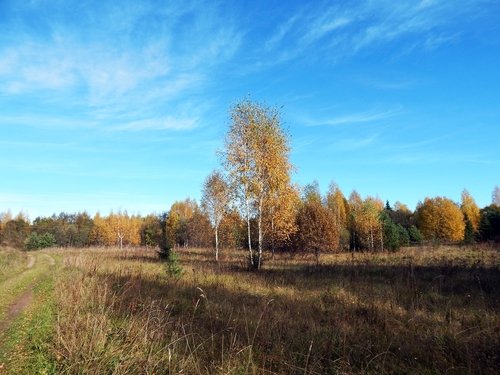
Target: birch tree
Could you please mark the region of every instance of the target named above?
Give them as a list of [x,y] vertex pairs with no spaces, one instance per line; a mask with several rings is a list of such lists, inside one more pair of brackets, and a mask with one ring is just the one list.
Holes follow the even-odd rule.
[[214,171],[206,179],[203,187],[202,198],[202,207],[208,216],[214,230],[215,242],[215,258],[218,262],[219,248],[219,226],[226,212],[229,202],[229,188],[222,174],[218,171]]
[[[247,225],[250,268],[260,269],[263,249],[264,230],[263,221],[270,197],[274,195],[280,196],[280,192],[284,191],[283,187],[289,183],[292,166],[289,161],[289,155],[290,149],[288,135],[282,130],[280,115],[278,110],[260,105],[247,99],[235,105],[231,110],[231,124],[225,139],[224,165],[228,173],[231,187],[240,203]],[[258,247],[257,254],[252,248],[251,228],[250,224],[253,217],[257,225]]]
[[499,207],[500,207],[500,187],[497,185],[496,185],[492,193],[492,205]]

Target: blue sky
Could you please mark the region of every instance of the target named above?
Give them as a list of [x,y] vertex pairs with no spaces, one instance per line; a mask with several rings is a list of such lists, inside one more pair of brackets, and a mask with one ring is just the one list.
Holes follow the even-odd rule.
[[487,0],[451,1],[227,1],[1,1],[0,11],[0,210],[25,211],[33,218],[58,212],[126,210],[143,214],[167,210],[172,202],[189,196],[198,199],[205,176],[220,164],[215,151],[220,148],[227,128],[229,107],[249,94],[255,100],[283,108],[283,122],[292,137],[292,160],[298,170],[293,180],[303,185],[317,179],[324,193],[334,180],[347,196],[355,188],[362,196],[372,195],[391,202],[399,200],[413,208],[427,196],[443,195],[458,201],[462,190],[467,188],[481,207],[490,203],[492,188],[500,182],[500,2]]

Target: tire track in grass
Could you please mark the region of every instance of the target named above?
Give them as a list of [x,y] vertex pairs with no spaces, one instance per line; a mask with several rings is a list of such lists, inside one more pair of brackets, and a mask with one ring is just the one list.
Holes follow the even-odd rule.
[[30,305],[33,301],[34,297],[34,290],[47,276],[47,270],[55,265],[55,261],[49,254],[43,254],[46,261],[42,263],[36,261],[38,257],[30,254],[28,257],[28,262],[25,270],[21,273],[10,278],[0,283],[0,296],[4,297],[0,303],[0,374],[6,374],[7,370],[2,360],[6,350],[5,345],[8,340],[9,330],[15,324],[17,320]]
[[4,361],[3,371],[0,364],[0,374],[28,375],[37,374],[56,375],[56,358],[53,350],[54,330],[56,315],[55,303],[53,298],[54,274],[49,272],[44,274],[37,284],[33,288],[32,301],[24,308],[8,329],[4,342],[4,350],[0,357],[0,362]]
[[28,263],[26,267],[28,269],[33,268],[33,265],[34,267],[36,261],[36,257],[30,254],[28,256]]
[[47,259],[50,266],[55,266],[56,264],[56,262],[54,258],[48,254],[43,254],[43,256]]
[[33,289],[30,285],[29,289],[24,292],[9,308],[4,319],[0,323],[0,349],[2,346],[2,341],[6,332],[12,323],[25,309],[33,300]]
[[38,265],[33,255],[28,261],[26,269],[19,273],[5,280],[0,283],[0,322],[5,319],[10,306],[16,303],[17,299],[25,291],[34,285],[36,279],[40,277],[46,267],[42,264]]

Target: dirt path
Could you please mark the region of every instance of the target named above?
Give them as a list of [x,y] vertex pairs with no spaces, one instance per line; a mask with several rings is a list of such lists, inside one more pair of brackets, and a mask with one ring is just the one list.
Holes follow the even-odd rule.
[[[17,317],[27,308],[32,301],[34,296],[33,292],[33,288],[36,283],[28,286],[26,290],[13,302],[9,306],[3,319],[0,319],[0,349],[3,343],[4,337],[6,331]],[[28,258],[27,269],[31,269],[35,266],[37,258],[33,255],[29,253]],[[50,266],[55,266],[56,263],[54,258],[47,254],[43,254],[47,261]],[[0,372],[2,368],[2,364],[0,362]]]
[[29,256],[28,254],[28,262],[27,267],[28,269],[32,268],[35,264],[36,259],[35,256],[34,256],[30,254]]
[[[45,277],[44,274],[50,271],[56,264],[55,258],[47,254],[28,254],[26,261],[26,268],[19,273],[4,281],[0,286],[0,290],[8,299],[1,304],[2,312],[0,319],[0,375],[7,374],[7,363],[1,363],[7,353],[5,350],[13,350],[5,347],[9,341],[8,333],[9,329],[26,309],[33,303],[35,296],[34,289],[37,284]],[[18,291],[21,287],[22,293],[17,296],[16,288]]]
[[11,324],[22,311],[30,304],[33,299],[33,290],[31,286],[20,296],[17,299],[9,308],[4,319],[0,321],[0,345],[1,345],[5,332]]
[[[36,283],[27,287],[25,291],[11,303],[6,312],[3,318],[4,319],[0,319],[0,348],[2,347],[4,339],[5,334],[8,329],[14,321],[29,305],[32,302],[34,294],[33,293],[33,288]],[[27,270],[31,270],[37,263],[37,257],[29,253],[27,260],[28,260],[26,267]],[[54,258],[46,254],[44,254],[50,266],[54,266],[55,262]],[[0,375],[1,373],[2,365],[0,362]]]

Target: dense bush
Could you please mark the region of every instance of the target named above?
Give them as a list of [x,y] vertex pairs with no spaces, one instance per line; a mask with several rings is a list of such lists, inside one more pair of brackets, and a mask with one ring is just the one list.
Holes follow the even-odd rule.
[[25,245],[27,250],[33,250],[51,247],[56,244],[56,240],[53,234],[47,232],[39,236],[35,231],[29,235],[25,241]]

